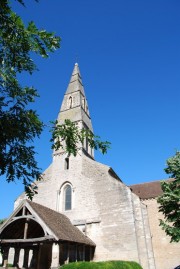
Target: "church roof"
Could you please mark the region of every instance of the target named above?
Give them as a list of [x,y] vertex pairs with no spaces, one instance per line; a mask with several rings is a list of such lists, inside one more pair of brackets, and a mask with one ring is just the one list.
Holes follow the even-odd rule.
[[[161,188],[161,182],[165,180],[158,180],[160,181],[147,182],[139,184],[131,185],[129,186],[133,193],[134,193],[140,197],[140,199],[147,199],[156,198],[162,194],[163,192]],[[168,179],[171,180],[173,179]]]

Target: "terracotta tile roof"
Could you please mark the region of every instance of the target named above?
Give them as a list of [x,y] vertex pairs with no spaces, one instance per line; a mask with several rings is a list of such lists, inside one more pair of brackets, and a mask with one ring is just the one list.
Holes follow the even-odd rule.
[[68,218],[64,215],[60,213],[48,208],[36,203],[29,201],[27,201],[32,208],[45,223],[58,238],[60,240],[73,242],[80,243],[92,246],[95,246],[95,243],[81,232],[77,227],[73,226]]
[[[140,199],[146,199],[155,198],[161,195],[162,193],[161,185],[161,181],[167,181],[165,180],[160,180],[158,181],[149,182],[138,184],[137,184],[129,186],[133,193],[134,193],[140,197]],[[172,180],[173,179],[168,179],[168,181]]]

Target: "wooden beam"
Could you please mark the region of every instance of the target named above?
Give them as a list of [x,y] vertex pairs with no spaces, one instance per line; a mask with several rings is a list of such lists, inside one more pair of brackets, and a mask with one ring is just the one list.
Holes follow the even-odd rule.
[[24,239],[27,239],[28,226],[28,222],[25,222],[24,233]]
[[13,221],[21,219],[28,219],[26,218],[30,219],[35,220],[35,217],[31,215],[24,215],[22,216],[17,216],[12,218]]
[[46,241],[51,240],[55,239],[54,238],[53,236],[48,235],[48,236],[36,238],[24,239],[2,239],[0,240],[0,244],[13,243],[33,243]]
[[23,206],[22,214],[24,217],[26,209],[26,208],[27,207]]

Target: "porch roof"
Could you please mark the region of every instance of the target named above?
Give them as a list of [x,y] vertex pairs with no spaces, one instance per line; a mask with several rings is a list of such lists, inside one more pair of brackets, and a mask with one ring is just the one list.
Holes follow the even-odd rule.
[[69,218],[62,214],[51,209],[34,202],[28,201],[30,205],[38,215],[53,232],[58,238],[60,240],[68,241],[85,244],[88,245],[95,246],[95,243],[89,238],[82,233],[77,227],[73,226],[69,219]]
[[[24,200],[21,204],[12,214],[9,218],[0,229],[0,244],[7,243],[16,243],[20,242],[23,243],[39,241],[39,240],[44,241],[50,240],[71,242],[83,244],[91,246],[95,246],[95,243],[89,238],[82,233],[77,227],[73,226],[69,219],[64,215],[51,209],[37,203],[32,202],[28,200]],[[27,238],[23,238],[24,229],[23,228],[26,222],[26,218],[29,222],[29,229],[30,234]],[[26,216],[21,213],[24,207],[27,208],[28,212]],[[36,236],[39,235],[39,238]]]

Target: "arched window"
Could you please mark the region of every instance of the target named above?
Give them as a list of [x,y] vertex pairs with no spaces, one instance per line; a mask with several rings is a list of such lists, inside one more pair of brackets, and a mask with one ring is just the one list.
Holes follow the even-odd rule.
[[70,185],[67,185],[64,190],[64,209],[65,211],[73,209],[72,208],[72,189]]
[[73,210],[74,208],[74,196],[75,194],[74,189],[71,183],[67,181],[61,185],[61,186],[57,194],[57,206],[56,204],[57,211],[61,212]]

